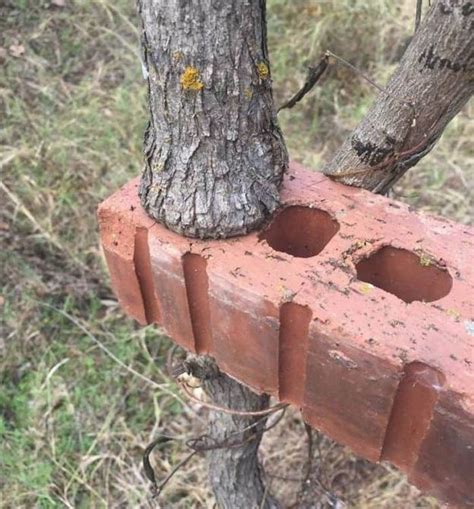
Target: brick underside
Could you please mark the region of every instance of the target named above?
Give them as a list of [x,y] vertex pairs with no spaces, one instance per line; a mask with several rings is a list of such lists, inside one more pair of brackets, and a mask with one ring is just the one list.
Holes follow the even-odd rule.
[[[370,461],[388,460],[403,470],[416,485],[457,507],[474,507],[474,390],[472,321],[474,317],[473,230],[440,218],[414,213],[403,204],[357,189],[345,187],[292,163],[281,193],[283,205],[299,213],[284,220],[287,232],[305,231],[301,250],[313,248],[306,224],[298,224],[300,207],[314,209],[321,226],[321,238],[331,238],[319,255],[303,258],[272,249],[257,233],[226,241],[200,241],[182,238],[149,219],[138,202],[137,178],[104,202],[99,209],[101,238],[114,290],[125,312],[141,323],[159,323],[174,340],[189,351],[212,355],[223,371],[259,392],[268,393],[301,409],[306,421]],[[357,279],[357,264],[387,246],[405,251],[387,252],[387,256],[401,256],[399,263],[415,274],[412,287],[409,277],[402,292],[423,295],[423,285],[430,296],[448,287],[449,294],[432,302],[405,302],[393,294]],[[387,269],[386,283],[396,289],[398,278],[384,258],[376,271]],[[323,210],[331,221],[323,226]],[[267,241],[278,243],[278,234]],[[412,258],[421,262],[414,267]]]

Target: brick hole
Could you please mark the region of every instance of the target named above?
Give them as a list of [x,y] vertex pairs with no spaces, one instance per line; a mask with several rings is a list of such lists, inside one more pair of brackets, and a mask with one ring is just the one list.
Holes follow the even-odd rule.
[[452,278],[448,272],[429,262],[425,263],[418,255],[407,250],[386,246],[373,254],[357,263],[356,267],[358,279],[371,284],[396,296],[407,303],[415,301],[431,302],[440,299],[448,294],[452,287]]
[[259,240],[265,240],[274,250],[287,253],[295,257],[307,258],[317,255],[322,251],[339,229],[339,223],[335,220],[325,211],[313,208],[301,206],[290,206],[279,212],[269,225],[259,236]]
[[182,258],[182,262],[186,292],[191,322],[194,338],[194,345],[195,349],[198,354],[205,354],[210,353],[212,340],[210,317],[210,311],[208,289],[207,263],[205,258],[197,254],[191,253],[185,253]]

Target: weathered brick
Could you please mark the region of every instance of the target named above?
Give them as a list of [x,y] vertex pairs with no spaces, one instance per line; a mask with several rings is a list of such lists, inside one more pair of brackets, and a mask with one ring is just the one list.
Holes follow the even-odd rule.
[[258,391],[266,392],[303,410],[305,420],[371,461],[389,461],[403,469],[418,486],[459,507],[472,507],[474,423],[473,324],[474,266],[474,230],[440,218],[411,211],[406,205],[354,188],[348,188],[292,163],[281,193],[283,206],[263,231],[227,241],[200,241],[182,238],[150,220],[139,206],[135,180],[100,205],[101,235],[114,289],[125,311],[142,323],[161,323],[170,336],[189,351],[212,354],[225,372]]

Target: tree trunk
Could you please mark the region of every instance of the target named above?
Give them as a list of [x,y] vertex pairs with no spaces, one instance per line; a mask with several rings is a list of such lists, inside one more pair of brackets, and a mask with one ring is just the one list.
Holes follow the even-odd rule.
[[[264,0],[247,0],[240,2],[223,0],[139,0],[138,7],[142,22],[143,65],[149,88],[150,121],[145,136],[145,165],[140,188],[141,201],[148,214],[172,230],[185,236],[203,238],[225,238],[246,233],[258,227],[279,205],[279,187],[288,164],[288,155],[277,123],[272,94],[271,79],[267,50]],[[219,507],[237,509],[269,508],[277,507],[265,490],[257,456],[264,420],[256,427],[232,439],[253,437],[242,447],[209,451],[209,476]],[[248,411],[264,409],[268,404],[268,396],[260,396],[221,373],[211,359],[204,359],[199,372],[208,393],[215,404]],[[219,443],[231,433],[247,427],[259,418],[238,416],[214,412],[210,419],[209,437]]]
[[[258,461],[258,451],[266,418],[261,416],[235,415],[211,410],[209,421],[209,435],[216,444],[229,443],[229,448],[219,448],[209,451],[207,455],[209,466],[209,479],[219,508],[228,509],[277,509],[279,505],[266,490],[262,477],[263,473]],[[201,379],[205,391],[214,405],[244,412],[260,411],[268,407],[269,397],[258,395],[221,372],[213,360],[205,357],[189,356],[186,362],[188,368],[194,376]]]
[[265,0],[249,0],[238,2],[223,0],[139,0],[139,9],[143,26],[142,44],[144,56],[144,67],[149,86],[150,122],[146,134],[145,147],[146,163],[140,187],[141,201],[148,214],[174,231],[186,236],[202,238],[225,238],[246,233],[258,227],[279,204],[279,187],[288,162],[287,152],[277,122],[273,100],[266,41]]
[[385,193],[410,168],[431,150],[449,122],[460,110],[471,96],[474,90],[474,5],[472,1],[462,0],[437,0],[433,4],[415,34],[396,71],[390,80],[384,92],[380,94],[366,116],[325,168],[324,173],[345,184],[364,188],[379,193]]

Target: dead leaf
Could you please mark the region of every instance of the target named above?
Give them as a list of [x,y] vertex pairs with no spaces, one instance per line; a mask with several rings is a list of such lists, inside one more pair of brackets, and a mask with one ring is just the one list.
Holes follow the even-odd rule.
[[14,57],[16,58],[20,58],[25,52],[25,47],[20,43],[15,43],[11,45],[10,44],[9,50],[10,54]]
[[65,5],[65,0],[51,0],[51,5],[53,5],[57,7],[64,7]]

